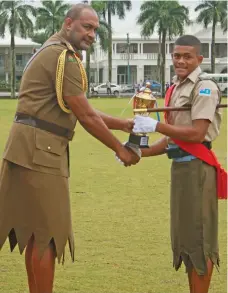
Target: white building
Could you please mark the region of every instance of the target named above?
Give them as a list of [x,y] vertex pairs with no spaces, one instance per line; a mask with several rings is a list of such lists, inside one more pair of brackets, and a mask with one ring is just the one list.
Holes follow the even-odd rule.
[[[137,83],[146,79],[151,79],[156,80],[157,72],[158,39],[156,36],[148,39],[141,38],[141,36],[137,34],[135,35],[131,34],[129,35],[130,45],[130,57],[129,61],[130,73],[130,79],[132,84]],[[112,65],[112,83],[124,84],[128,83],[128,65],[127,42],[127,35],[113,35],[113,42]],[[18,80],[21,78],[25,65],[34,52],[34,50],[41,46],[30,39],[23,39],[15,36],[16,66],[16,76]],[[95,47],[95,51],[91,59],[91,68],[90,81],[97,84],[108,81],[108,55],[102,51],[98,43]],[[202,70],[210,70],[211,54],[211,28],[206,29],[202,29],[196,32],[198,25],[194,25],[194,27],[189,27],[187,33],[193,34],[201,40],[202,44],[202,53],[204,56],[204,60],[202,66]],[[221,72],[227,69],[227,35],[223,33],[219,26],[216,29],[216,72]],[[11,62],[10,57],[10,38],[9,36],[3,39],[0,38],[0,80],[10,81]],[[175,38],[171,41],[167,40],[166,45],[166,74],[165,79],[169,82],[174,74],[172,64],[171,56],[170,54]],[[83,52],[84,59],[83,63],[85,64],[85,52]]]
[[[129,34],[130,44],[130,56],[129,60],[130,72],[130,84],[138,83],[142,80],[149,79],[156,80],[157,76],[158,37],[154,37],[145,39],[138,35]],[[112,68],[112,83],[124,84],[128,83],[128,65],[127,42],[127,35],[113,35]],[[96,83],[106,82],[108,79],[108,55],[102,51],[99,44],[98,44],[92,57],[91,64],[91,70],[90,81]],[[216,72],[227,70],[227,35],[223,33],[220,27],[216,27]],[[199,38],[202,44],[202,52],[204,59],[201,67],[204,70],[210,70],[211,56],[211,28],[206,29],[202,29],[193,35]],[[174,74],[171,57],[171,53],[174,42],[176,38],[171,41],[167,39],[166,46],[166,67],[165,78],[167,82],[171,81]],[[191,34],[191,27],[188,28],[188,33]],[[196,26],[195,25],[192,31],[195,31]]]
[[[16,64],[16,76],[17,80],[20,80],[21,76],[22,76],[23,70],[27,62],[33,54],[35,50],[36,49],[40,47],[40,45],[36,43],[32,42],[32,40],[28,38],[27,39],[23,39],[18,37],[15,37],[15,42]],[[7,38],[0,38],[0,80],[5,80],[7,83],[10,82],[11,63],[10,52],[10,36],[5,37]]]

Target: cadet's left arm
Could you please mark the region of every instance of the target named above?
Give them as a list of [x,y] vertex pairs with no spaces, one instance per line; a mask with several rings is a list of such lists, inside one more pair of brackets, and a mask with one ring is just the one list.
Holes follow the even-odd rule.
[[156,132],[166,135],[172,138],[190,142],[194,142],[199,143],[203,142],[209,126],[211,122],[208,120],[202,119],[201,119],[193,121],[193,125],[188,127],[186,126],[176,126],[162,123],[158,123],[156,128]]
[[[201,81],[195,90],[195,93],[193,97],[191,112],[192,126],[173,125],[161,123],[151,118],[150,122],[153,129],[146,132],[158,132],[171,138],[179,139],[184,141],[193,142],[199,143],[205,140],[206,133],[210,124],[213,120],[217,105],[219,101],[219,93],[216,87],[213,82]],[[137,130],[138,133],[142,130],[137,124],[137,119],[139,123],[143,123],[143,119],[139,117],[135,120],[136,123],[133,131]],[[207,94],[200,90],[204,90],[206,87]],[[149,118],[147,122],[149,123]],[[149,124],[147,125],[149,129]]]
[[134,124],[133,119],[122,119],[113,117],[97,110],[96,109],[97,114],[101,117],[103,121],[109,129],[117,130],[121,130],[127,132],[131,132]]

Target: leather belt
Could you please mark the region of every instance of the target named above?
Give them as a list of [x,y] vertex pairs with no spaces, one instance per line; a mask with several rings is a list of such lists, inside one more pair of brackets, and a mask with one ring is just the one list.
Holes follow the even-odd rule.
[[60,136],[67,138],[68,140],[72,140],[74,135],[74,131],[71,130],[55,124],[29,115],[24,113],[19,113],[17,112],[14,119],[14,122],[23,124],[27,125],[44,130],[54,134]]
[[[191,155],[191,154],[185,151],[178,146],[176,145],[172,146],[174,147],[169,147],[166,149],[166,153],[169,159],[175,159],[185,157]],[[207,141],[205,141],[201,143],[206,146],[209,150],[212,148],[212,143]]]

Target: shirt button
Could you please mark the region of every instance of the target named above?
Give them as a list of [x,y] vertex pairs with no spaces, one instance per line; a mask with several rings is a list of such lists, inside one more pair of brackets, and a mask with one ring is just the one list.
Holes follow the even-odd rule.
[[48,146],[48,150],[52,149],[50,148],[52,147]]

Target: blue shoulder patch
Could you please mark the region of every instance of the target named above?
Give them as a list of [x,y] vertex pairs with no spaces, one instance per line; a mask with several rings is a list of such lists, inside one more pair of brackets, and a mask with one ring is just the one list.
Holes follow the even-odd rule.
[[200,89],[199,91],[199,95],[204,96],[211,96],[211,89],[205,88],[204,89]]

